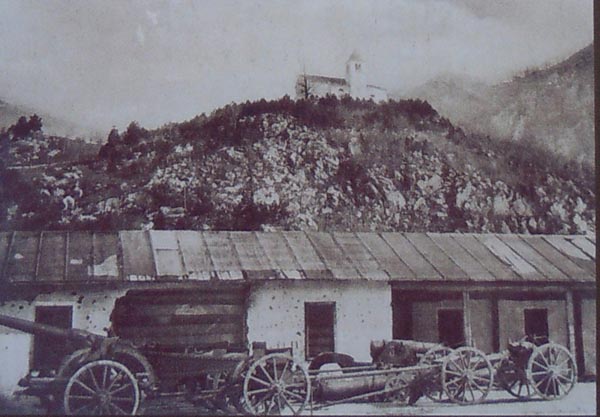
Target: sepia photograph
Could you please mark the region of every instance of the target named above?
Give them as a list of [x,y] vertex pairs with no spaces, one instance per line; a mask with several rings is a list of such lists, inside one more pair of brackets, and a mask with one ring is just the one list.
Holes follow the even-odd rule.
[[596,415],[597,338],[594,15],[594,0],[0,0],[0,415],[345,415]]

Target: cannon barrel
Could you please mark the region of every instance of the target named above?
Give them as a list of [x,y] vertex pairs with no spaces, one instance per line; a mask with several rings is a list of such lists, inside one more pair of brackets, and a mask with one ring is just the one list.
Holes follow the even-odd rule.
[[413,351],[416,353],[425,353],[431,348],[441,345],[438,343],[417,341],[413,340],[405,339],[395,339],[391,340],[372,340],[370,346],[371,352],[377,352],[384,349],[385,346],[389,343],[400,344]]
[[46,324],[38,323],[31,321],[4,315],[0,315],[0,325],[13,329],[22,331],[26,333],[37,335],[47,335],[71,341],[82,343],[89,345],[97,341],[104,339],[105,337],[80,329],[65,329]]
[[394,341],[403,343],[403,345],[417,353],[425,353],[429,350],[435,347],[440,345],[439,343],[425,342],[410,340],[398,339],[394,339]]

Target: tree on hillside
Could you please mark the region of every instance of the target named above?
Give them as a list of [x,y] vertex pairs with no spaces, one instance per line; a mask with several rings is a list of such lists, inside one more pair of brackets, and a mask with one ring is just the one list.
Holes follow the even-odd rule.
[[113,127],[109,133],[107,140],[108,144],[115,145],[116,145],[121,141],[121,137],[119,131],[113,125]]
[[32,132],[41,131],[42,129],[43,124],[42,122],[42,118],[37,115],[38,114],[33,114],[29,119],[28,123],[29,131]]
[[107,160],[108,164],[107,169],[112,172],[116,167],[116,161],[118,154],[117,146],[121,143],[121,137],[118,130],[114,126],[110,132],[108,136],[107,143],[101,147],[97,156],[101,159]]
[[147,135],[147,131],[139,126],[138,122],[132,121],[127,128],[123,136],[123,143],[130,146],[138,144],[142,138],[143,138]]
[[25,116],[21,116],[16,123],[9,127],[8,132],[12,135],[12,139],[15,140],[22,139],[29,136],[34,132],[41,131],[43,126],[42,119],[37,114],[33,114],[28,120]]

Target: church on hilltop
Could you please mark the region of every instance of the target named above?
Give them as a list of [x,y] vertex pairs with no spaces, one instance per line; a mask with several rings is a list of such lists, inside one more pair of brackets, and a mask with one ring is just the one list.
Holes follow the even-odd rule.
[[348,95],[354,98],[365,99],[371,99],[376,102],[384,101],[388,99],[387,90],[378,86],[367,84],[367,80],[364,60],[360,56],[355,50],[350,56],[346,62],[346,69],[345,78],[340,78],[316,75],[302,74],[298,76],[296,84],[296,99],[308,98],[312,96],[323,97],[329,94],[337,96],[339,98]]

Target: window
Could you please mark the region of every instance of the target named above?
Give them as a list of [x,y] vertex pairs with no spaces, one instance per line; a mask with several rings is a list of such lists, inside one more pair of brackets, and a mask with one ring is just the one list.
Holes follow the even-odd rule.
[[[65,356],[71,353],[72,350],[66,340],[62,338],[50,336],[43,334],[38,334],[34,336],[33,357],[33,365],[32,369],[41,370],[56,370]],[[38,306],[35,310],[35,322],[61,328],[68,329],[72,327],[72,306]]]
[[547,309],[524,309],[524,332],[532,341],[536,341],[539,343],[544,343],[548,341],[549,332],[548,327],[548,314]]
[[464,344],[464,330],[463,313],[462,309],[438,309],[438,328],[439,342],[451,347],[456,347]]
[[305,323],[306,345],[306,355],[307,359],[311,359],[323,352],[332,352],[335,350],[334,341],[335,304],[335,303],[305,303]]

